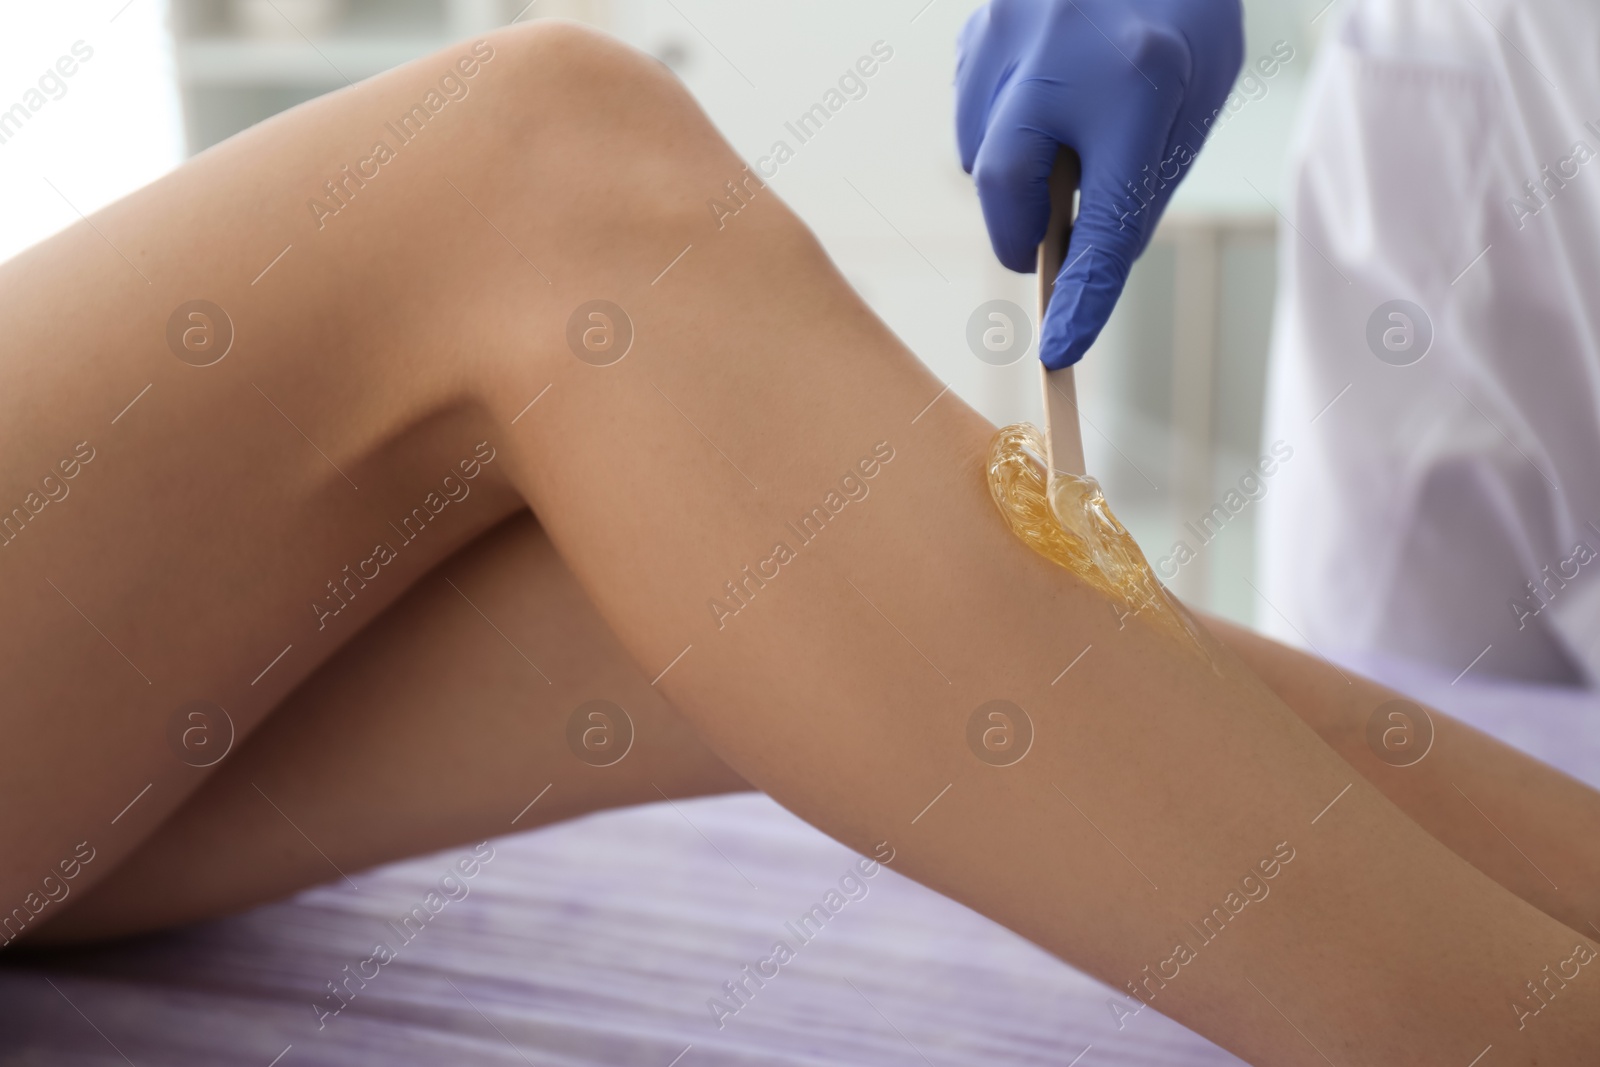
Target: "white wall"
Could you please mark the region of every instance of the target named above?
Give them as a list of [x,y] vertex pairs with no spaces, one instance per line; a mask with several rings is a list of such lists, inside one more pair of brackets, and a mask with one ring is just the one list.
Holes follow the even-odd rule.
[[[168,171],[184,158],[170,41],[165,25],[167,0],[108,0],[104,2],[52,2],[9,2],[0,7],[0,111],[20,104],[27,114],[0,146],[0,260],[11,256],[99,208]],[[69,78],[59,72],[76,68]]]

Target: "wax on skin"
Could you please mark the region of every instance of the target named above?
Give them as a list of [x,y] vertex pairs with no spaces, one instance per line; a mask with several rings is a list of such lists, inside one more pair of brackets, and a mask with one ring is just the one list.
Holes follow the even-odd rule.
[[991,442],[987,470],[990,490],[997,507],[1015,535],[1036,552],[1068,570],[1117,603],[1121,617],[1143,619],[1177,637],[1203,655],[1209,655],[1198,624],[1158,580],[1133,538],[1111,511],[1097,481],[1091,477],[1058,473],[1046,483],[1045,445],[1039,430],[1024,422],[999,429]]

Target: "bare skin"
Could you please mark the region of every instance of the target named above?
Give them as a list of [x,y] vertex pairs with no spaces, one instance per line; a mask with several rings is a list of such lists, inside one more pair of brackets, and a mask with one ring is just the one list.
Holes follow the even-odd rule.
[[1369,737],[1369,722],[1376,710],[1402,697],[1394,690],[1221,620],[1209,619],[1208,626],[1340,756],[1429,833],[1506,888],[1587,938],[1600,938],[1600,847],[1600,794],[1583,783],[1435,709],[1426,710],[1433,729],[1432,745],[1414,764],[1415,753],[1394,750],[1395,762],[1385,762]]
[[[509,519],[426,577],[299,687],[138,849],[90,892],[64,901],[30,942],[47,945],[121,936],[226,914],[388,861],[617,806],[748,789],[736,772],[711,753],[622,648],[530,515]],[[1417,763],[1398,766],[1379,759],[1366,738],[1371,711],[1398,697],[1391,690],[1214,618],[1208,626],[1342,757],[1432,835],[1514,893],[1586,936],[1595,932],[1590,915],[1600,798],[1593,790],[1435,710],[1433,747]],[[598,696],[626,708],[633,728],[631,748],[614,763],[598,753],[586,764],[566,739],[574,708]],[[539,649],[542,667],[525,659],[525,649]]]
[[[64,500],[41,511],[8,547],[0,585],[11,611],[4,664],[11,745],[0,754],[0,792],[9,810],[38,813],[6,826],[0,899],[23,899],[77,842],[93,837],[100,856],[77,875],[87,889],[171,815],[203,779],[166,747],[168,719],[198,695],[225,704],[245,733],[431,567],[527,505],[627,655],[737,775],[856,849],[890,841],[898,869],[998,920],[1118,988],[1171,954],[1173,940],[1254,871],[1273,867],[1271,896],[1244,910],[1169,981],[1142,986],[1153,1005],[1254,1063],[1469,1061],[1490,1043],[1499,1063],[1585,1063],[1600,1046],[1600,980],[1573,979],[1521,1029],[1509,1003],[1543,968],[1573,956],[1576,935],[1445,848],[1364,780],[1246,668],[1224,657],[1221,670],[1139,619],[1120,629],[1110,604],[1017,544],[994,515],[979,473],[991,427],[950,395],[924,410],[940,386],[857,300],[792,214],[765,192],[717,234],[703,206],[742,166],[666,72],[617,45],[566,27],[497,34],[466,99],[449,103],[318,231],[304,203],[437,82],[465,45],[307,106],[238,138],[0,269],[0,320],[18,351],[53,355],[4,365],[5,466],[18,486],[94,433],[105,443]],[[309,603],[464,459],[480,456],[471,498],[449,506],[330,619]],[[239,332],[234,352],[210,368],[187,367],[165,349],[171,309],[201,293],[227,308]],[[1006,769],[980,763],[964,743],[971,710],[998,697],[1026,707],[1038,730],[1028,758]],[[572,310],[598,296],[626,306],[638,336],[627,358],[603,369],[576,359],[566,340]],[[801,542],[731,619],[707,604],[783,538]],[[870,495],[846,505],[811,542],[784,526],[871,465]],[[113,426],[108,421],[152,378],[152,392]],[[293,249],[258,285],[250,281],[288,243]],[[1089,643],[1093,653],[1053,686],[1063,666]]]
[[[45,945],[125,935],[229,913],[332,879],[354,876],[379,863],[619,806],[750,788],[710,751],[627,656],[529,515],[524,513],[497,528],[419,583],[291,695],[140,848],[88,893],[69,898],[34,940]],[[632,728],[632,743],[613,764],[613,752],[593,751],[587,764],[567,742],[574,709],[596,698],[624,707]]]

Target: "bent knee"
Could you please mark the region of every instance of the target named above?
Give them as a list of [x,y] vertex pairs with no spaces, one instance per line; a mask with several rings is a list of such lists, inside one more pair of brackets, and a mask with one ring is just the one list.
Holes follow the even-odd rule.
[[[721,195],[728,182],[759,184],[679,80],[664,64],[616,39],[576,23],[543,19],[494,33],[486,38],[497,54],[498,74],[485,96],[494,100],[471,136],[472,168],[490,186],[489,199],[513,204],[510,214],[541,230],[536,240],[559,250],[576,273],[600,264],[584,261],[616,255],[653,237],[711,224],[706,202]],[[660,250],[652,247],[639,253],[653,262]]]
[[[539,19],[502,30],[489,37],[490,44],[506,56],[506,128],[564,153],[564,159],[549,161],[592,174],[600,171],[625,176],[632,170],[661,172],[711,157],[737,158],[685,87],[662,62],[608,35],[578,23],[555,19]],[[501,142],[502,150],[514,150],[517,145]]]
[[609,99],[620,103],[641,91],[688,97],[687,91],[663,63],[608,34],[581,23],[555,18],[540,18],[491,32],[486,39],[497,52],[504,55],[528,88],[553,103],[566,99],[568,103],[589,104]]

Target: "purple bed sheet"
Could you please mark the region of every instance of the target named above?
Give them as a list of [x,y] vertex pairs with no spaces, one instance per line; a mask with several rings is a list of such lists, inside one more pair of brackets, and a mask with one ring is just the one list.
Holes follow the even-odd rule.
[[[734,1065],[1043,1065],[1080,1067],[1239,1064],[1239,1060],[1151,1010],[1118,1024],[1109,989],[992,922],[882,867],[863,877],[856,855],[760,796],[749,794],[610,812],[492,841],[493,859],[475,865],[467,847],[364,872],[239,916],[123,944],[41,959],[10,956],[0,963],[0,1065],[134,1065],[138,1067],[495,1064],[553,1067],[730,1067]],[[1600,784],[1600,709],[1591,693],[1449,679],[1418,668],[1369,661],[1360,667],[1595,784]],[[795,926],[817,904],[829,918]],[[766,964],[779,940],[792,956]],[[742,1002],[723,985],[743,981]]]

